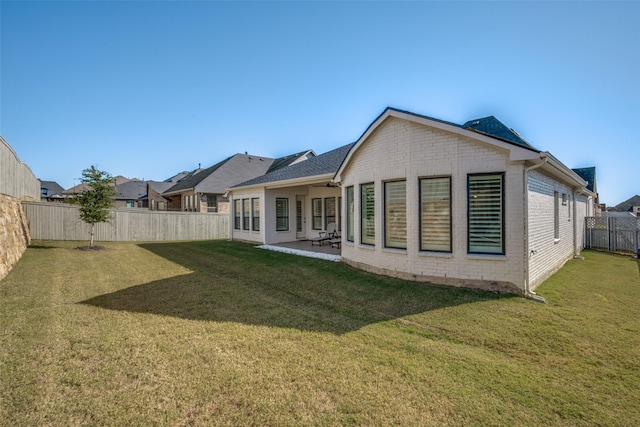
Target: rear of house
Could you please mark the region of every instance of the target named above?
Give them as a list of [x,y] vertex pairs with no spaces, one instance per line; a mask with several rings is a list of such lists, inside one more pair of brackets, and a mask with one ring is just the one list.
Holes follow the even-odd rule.
[[261,177],[230,190],[234,204],[231,235],[235,239],[267,244],[305,239],[314,236],[332,220],[338,222],[342,237],[342,260],[363,270],[415,280],[528,295],[545,279],[581,250],[583,222],[595,195],[584,187],[587,183],[550,154],[536,149],[492,116],[458,125],[388,107],[367,129],[355,143],[333,150],[333,170],[313,170],[322,157],[297,165],[299,170],[282,169],[279,176]]

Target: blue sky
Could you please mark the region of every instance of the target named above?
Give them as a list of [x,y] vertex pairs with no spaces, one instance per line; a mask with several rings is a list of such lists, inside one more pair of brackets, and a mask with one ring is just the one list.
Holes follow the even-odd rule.
[[55,180],[66,189],[77,183],[83,169],[93,164],[112,174],[161,181],[183,170],[209,166],[237,152],[276,157],[310,148],[319,154],[356,140],[387,105],[458,123],[492,114],[517,131],[536,148],[550,152],[571,168],[596,166],[600,201],[614,205],[640,193],[640,158],[637,124],[640,118],[640,2],[163,2],[0,2],[0,7],[0,133],[41,180]]

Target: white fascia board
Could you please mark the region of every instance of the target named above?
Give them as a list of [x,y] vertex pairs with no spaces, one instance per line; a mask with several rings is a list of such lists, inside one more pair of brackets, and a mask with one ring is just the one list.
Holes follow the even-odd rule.
[[548,152],[542,153],[542,155],[547,157],[547,162],[541,169],[573,186],[585,187],[589,184],[584,180],[574,171],[569,168]]

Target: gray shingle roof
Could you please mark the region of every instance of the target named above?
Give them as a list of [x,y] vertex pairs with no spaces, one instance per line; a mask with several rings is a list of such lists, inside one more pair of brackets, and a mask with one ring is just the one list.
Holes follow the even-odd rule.
[[217,170],[234,156],[231,156],[212,166],[203,170],[198,169],[181,179],[174,185],[165,191],[168,193],[180,191],[189,189],[194,188],[201,182],[206,178]]
[[619,204],[614,207],[615,210],[621,212],[630,212],[634,206],[640,206],[640,195],[635,195],[629,199]]
[[290,165],[297,160],[307,153],[311,152],[311,150],[306,150],[301,152],[285,156],[279,158],[274,160],[267,173],[269,173],[282,168]]
[[135,200],[139,199],[147,193],[146,181],[131,180],[115,186],[117,192],[116,199]]
[[54,195],[60,195],[64,190],[64,188],[54,181],[40,181],[41,185],[41,190],[47,189],[46,190],[46,194],[41,194],[46,197],[50,197]]
[[510,128],[509,128],[493,116],[489,116],[482,118],[468,121],[462,125],[463,128],[472,130],[516,144],[527,148],[536,149],[520,136],[517,132]]
[[270,183],[270,182],[283,181],[329,174],[335,174],[338,170],[354,143],[351,143],[299,163],[276,170],[272,172],[232,187],[233,188]]

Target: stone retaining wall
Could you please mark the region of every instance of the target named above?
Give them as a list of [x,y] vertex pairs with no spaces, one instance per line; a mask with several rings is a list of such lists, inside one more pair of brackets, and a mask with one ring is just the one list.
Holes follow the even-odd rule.
[[0,279],[4,278],[23,254],[30,242],[30,236],[26,218],[20,200],[6,195],[0,194]]

